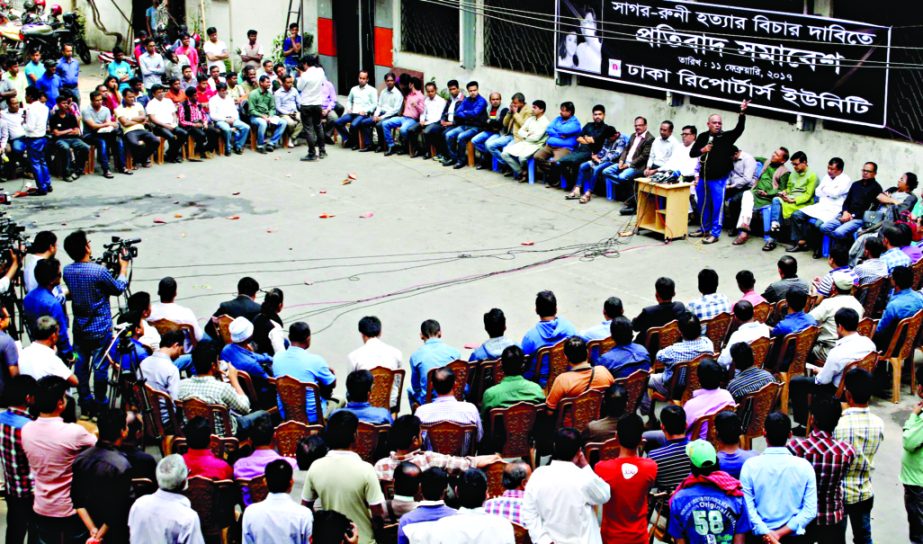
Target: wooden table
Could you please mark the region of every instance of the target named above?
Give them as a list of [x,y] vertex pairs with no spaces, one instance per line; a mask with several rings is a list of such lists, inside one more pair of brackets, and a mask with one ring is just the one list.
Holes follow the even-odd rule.
[[[669,184],[652,182],[649,178],[636,178],[637,202],[637,216],[636,233],[641,229],[653,231],[663,235],[666,240],[685,238],[688,232],[688,218],[690,189],[695,184],[682,182]],[[664,205],[659,204],[664,198]]]

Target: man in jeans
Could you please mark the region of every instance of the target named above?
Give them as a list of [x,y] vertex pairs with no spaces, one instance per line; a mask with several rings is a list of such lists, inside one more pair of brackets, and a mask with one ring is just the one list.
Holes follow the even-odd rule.
[[[272,152],[279,144],[287,126],[276,114],[274,97],[271,88],[271,80],[266,74],[259,77],[259,88],[249,94],[248,100],[250,108],[250,123],[257,126],[257,151],[263,153],[267,151]],[[271,125],[274,129],[268,144],[265,140],[266,131]]]
[[49,120],[49,128],[51,132],[54,147],[61,153],[64,166],[63,174],[64,180],[70,182],[76,180],[82,175],[89,152],[89,145],[82,140],[79,122],[67,105],[68,96],[62,94],[58,96],[57,103],[58,107],[55,113]]
[[110,297],[123,293],[127,287],[126,278],[128,261],[119,256],[120,272],[118,278],[114,278],[106,268],[93,262],[91,245],[84,231],[78,230],[67,236],[64,242],[65,251],[74,262],[64,268],[63,277],[72,297],[73,313],[73,342],[78,355],[75,371],[79,382],[78,387],[79,398],[82,414],[95,411],[94,398],[101,407],[105,402],[108,375],[106,366],[98,365],[94,372],[94,389],[96,396],[90,391],[90,367],[98,361],[101,351],[106,348],[112,336],[112,323]]
[[115,115],[122,129],[125,141],[130,147],[136,165],[140,163],[150,167],[150,157],[157,151],[159,144],[159,139],[144,127],[148,117],[142,105],[136,101],[137,93],[132,89],[126,89],[123,94],[123,105],[116,108]]
[[127,175],[133,174],[125,168],[125,154],[124,145],[120,135],[118,122],[112,118],[112,114],[108,107],[102,105],[103,100],[102,96],[98,91],[94,91],[90,94],[91,104],[83,110],[82,115],[85,135],[84,139],[88,144],[97,148],[100,164],[105,178],[110,179],[114,177],[110,171],[109,156],[109,151],[113,149],[116,165],[116,170]]
[[238,109],[232,98],[228,95],[228,87],[226,83],[217,83],[217,94],[209,99],[209,115],[215,123],[216,127],[223,132],[225,141],[225,155],[230,156],[232,150],[238,155],[242,154],[242,149],[249,135],[250,126],[240,120]]
[[45,195],[52,190],[50,173],[45,158],[45,148],[47,141],[47,129],[49,110],[41,100],[43,92],[34,86],[27,88],[26,97],[27,104],[25,114],[25,121],[24,126],[26,147],[32,172],[37,189],[28,193],[40,196]]
[[155,135],[165,140],[166,144],[165,161],[173,163],[182,163],[182,150],[188,137],[188,133],[184,129],[179,127],[177,111],[175,104],[171,99],[165,97],[164,87],[158,83],[151,88],[152,98],[148,103],[146,109]]

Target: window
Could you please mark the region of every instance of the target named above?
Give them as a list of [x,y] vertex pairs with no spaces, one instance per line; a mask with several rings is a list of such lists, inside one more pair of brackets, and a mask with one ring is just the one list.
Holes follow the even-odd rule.
[[489,66],[515,71],[547,76],[554,75],[554,20],[555,0],[531,0],[526,8],[520,0],[485,0],[483,13],[484,35],[484,63]]
[[459,22],[460,15],[458,0],[441,0],[437,3],[420,0],[401,0],[401,47],[403,51],[458,61],[460,57]]

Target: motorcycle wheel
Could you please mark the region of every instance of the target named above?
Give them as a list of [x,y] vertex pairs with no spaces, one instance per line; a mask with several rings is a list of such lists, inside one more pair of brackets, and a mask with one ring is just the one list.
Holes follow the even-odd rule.
[[84,40],[80,39],[76,42],[75,48],[76,46],[77,53],[82,63],[87,64],[91,63],[92,59],[90,51]]

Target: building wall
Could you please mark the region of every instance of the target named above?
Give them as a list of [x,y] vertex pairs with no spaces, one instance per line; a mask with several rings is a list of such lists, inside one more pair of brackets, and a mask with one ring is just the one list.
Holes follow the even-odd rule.
[[[686,99],[685,105],[673,107],[666,101],[631,94],[577,86],[575,82],[565,86],[556,85],[554,79],[480,65],[484,49],[482,25],[479,18],[476,35],[476,62],[473,69],[462,68],[458,62],[400,51],[400,0],[391,0],[394,25],[394,67],[423,71],[425,81],[434,77],[442,89],[449,78],[461,81],[478,80],[483,95],[495,90],[502,93],[505,103],[513,92],[523,92],[528,100],[541,99],[547,101],[549,114],[557,115],[557,105],[567,100],[575,103],[578,117],[585,122],[589,120],[592,106],[598,103],[606,105],[608,122],[623,132],[631,131],[634,117],[641,114],[648,119],[650,128],[654,134],[661,120],[672,120],[677,128],[692,123],[702,132],[708,115],[713,112],[724,114],[726,128],[733,128],[736,109],[729,104],[726,110],[690,105]],[[796,130],[794,114],[790,122],[761,118],[754,107],[748,117],[746,130],[738,145],[752,154],[767,156],[781,144],[791,151],[802,150],[808,155],[810,165],[820,176],[826,173],[826,161],[837,155],[845,160],[847,173],[856,180],[860,177],[861,162],[872,161],[879,163],[879,179],[885,187],[892,186],[904,171],[919,172],[920,146],[916,144],[824,129],[820,121],[813,132]]]

